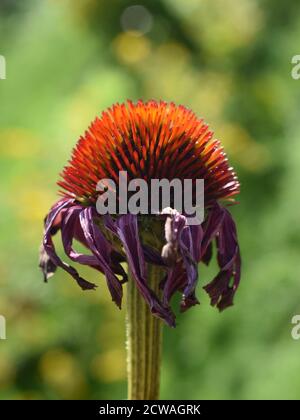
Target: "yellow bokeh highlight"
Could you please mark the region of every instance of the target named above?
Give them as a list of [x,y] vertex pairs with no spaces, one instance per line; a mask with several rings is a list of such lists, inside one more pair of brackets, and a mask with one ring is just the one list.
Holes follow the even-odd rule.
[[41,141],[31,132],[25,129],[21,128],[8,128],[0,131],[0,158],[8,158],[25,160],[26,159],[35,156],[39,153],[41,146]]
[[113,44],[113,49],[118,59],[122,62],[126,64],[136,64],[140,62],[148,57],[151,51],[151,45],[149,40],[145,37],[134,31],[129,31],[120,34],[114,39]]
[[32,187],[30,186],[26,189],[21,189],[18,193],[17,197],[14,197],[16,209],[19,219],[25,222],[32,223],[37,222],[41,223],[41,222],[45,216],[45,203],[53,204],[53,194],[41,187]]
[[230,155],[243,167],[247,170],[254,172],[259,172],[268,167],[271,161],[271,155],[268,149],[265,145],[256,142],[243,127],[235,124],[225,123],[217,131],[217,133],[221,133],[222,137],[221,139],[226,151]]
[[15,378],[16,369],[12,360],[7,354],[3,353],[1,353],[0,360],[0,391],[10,386],[13,382]]
[[107,383],[112,382],[120,381],[125,379],[126,375],[125,358],[125,351],[116,349],[114,349],[106,352],[95,357],[91,364],[91,370],[93,375],[100,380]]
[[42,357],[39,364],[39,369],[43,380],[65,398],[77,398],[84,394],[86,390],[86,385],[83,374],[77,361],[71,354],[62,349],[54,349],[45,353]]

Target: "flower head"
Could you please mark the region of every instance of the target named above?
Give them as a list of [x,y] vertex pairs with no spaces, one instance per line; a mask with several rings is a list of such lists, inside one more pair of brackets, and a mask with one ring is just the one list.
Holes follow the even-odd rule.
[[[65,262],[57,254],[51,237],[60,229],[65,253],[74,262],[92,267],[104,274],[113,300],[121,308],[123,284],[128,280],[122,264],[127,261],[133,279],[153,314],[163,319],[171,326],[175,325],[175,318],[170,305],[171,298],[177,290],[182,293],[181,310],[185,310],[198,303],[195,292],[198,279],[198,262],[209,264],[212,254],[212,244],[216,243],[219,272],[213,280],[204,287],[211,299],[211,303],[221,310],[233,304],[233,298],[240,280],[240,255],[235,224],[225,204],[233,202],[239,191],[239,184],[236,176],[228,161],[219,141],[213,139],[213,134],[205,123],[191,111],[182,106],[177,106],[172,103],[150,101],[146,103],[139,101],[136,105],[129,101],[125,104],[114,105],[93,122],[85,134],[78,142],[58,184],[61,189],[62,198],[51,209],[45,221],[45,231],[41,251],[40,264],[46,280],[52,275],[57,267],[61,267],[71,275],[82,289],[94,289],[95,285],[82,278],[76,269]],[[128,213],[119,216],[99,215],[95,209],[98,196],[97,185],[99,180],[108,178],[118,182],[119,171],[127,171],[129,180],[140,178],[149,183],[154,179],[193,179],[204,179],[205,218],[203,224],[189,225],[187,216],[171,208],[162,210],[156,215],[136,215]],[[147,285],[147,264],[159,265],[162,271],[161,292],[159,296]],[[77,252],[72,245],[74,239],[84,244],[89,252],[84,254]]]

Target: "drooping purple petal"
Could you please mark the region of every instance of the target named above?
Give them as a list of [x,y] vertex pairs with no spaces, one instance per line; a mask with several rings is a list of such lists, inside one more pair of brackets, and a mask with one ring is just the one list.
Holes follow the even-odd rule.
[[174,266],[175,267],[170,267],[168,271],[167,275],[162,285],[163,289],[163,303],[168,306],[172,297],[177,291],[183,291],[185,284],[186,286],[187,278],[186,273],[183,266],[182,261],[181,261]]
[[[61,200],[51,209],[46,220],[45,225],[45,229],[43,243],[44,251],[48,256],[52,263],[52,272],[54,267],[60,267],[70,274],[75,280],[78,284],[83,290],[93,289],[97,286],[80,277],[76,269],[60,259],[56,253],[54,244],[52,240],[53,230],[57,230],[55,223],[57,223],[57,218],[61,217],[61,221],[65,215],[65,211],[71,207],[75,200]],[[45,277],[48,278],[50,274],[45,270],[49,269],[49,262],[42,267]]]
[[[122,276],[123,278],[120,283],[124,283],[127,282],[128,278],[127,274],[121,265],[121,262],[125,262],[126,260],[120,253],[114,250],[112,250],[111,258],[112,262],[112,266],[114,270],[115,273]],[[117,230],[114,222],[112,218],[109,214],[107,214],[103,216],[104,227],[110,231],[112,233],[117,236]]]
[[101,269],[99,266],[98,259],[93,255],[87,255],[80,253],[74,250],[72,246],[73,240],[75,236],[75,230],[79,231],[78,230],[78,224],[80,223],[79,216],[82,211],[83,211],[83,207],[79,206],[73,206],[68,212],[62,221],[61,231],[62,235],[62,241],[66,255],[73,261],[81,264],[90,266]]
[[[43,273],[45,283],[53,276],[57,269],[57,265],[53,262],[49,256],[46,251],[43,243],[41,243],[39,255],[39,266]],[[61,214],[63,211],[62,209],[54,219],[50,229],[50,233],[53,237],[61,228],[61,223],[62,219]],[[50,212],[55,210],[56,208],[60,207],[65,203],[64,209],[65,208],[72,204],[73,200],[60,200],[51,208]],[[48,215],[44,218],[44,227],[47,221]]]
[[212,258],[213,252],[212,241],[206,248],[206,250],[204,254],[202,255],[201,260],[204,264],[209,265],[210,262]]
[[166,264],[159,252],[157,251],[153,248],[147,245],[143,244],[142,243],[142,248],[144,253],[145,261],[148,263],[156,265],[163,267],[166,267]]
[[182,255],[186,272],[187,278],[187,282],[183,291],[183,297],[181,305],[181,310],[183,311],[188,309],[189,307],[199,303],[195,295],[195,290],[197,285],[198,279],[198,266],[197,264],[200,258],[201,252],[201,245],[203,234],[201,225],[187,225],[183,230],[181,236],[179,240],[180,251]]
[[[239,246],[237,238],[236,226],[228,210],[227,209],[223,209],[224,216],[218,232],[217,241],[217,252],[218,262],[220,269],[218,275],[214,278],[212,282],[205,286],[204,288],[208,293],[211,299],[211,304],[217,306],[221,310],[222,310],[233,304],[234,295],[238,287],[240,280],[240,276],[241,262]],[[231,285],[231,280],[234,283]]]
[[114,250],[112,250],[110,255],[111,259],[111,267],[113,271],[116,275],[120,275],[122,278],[120,281],[121,284],[125,283],[128,281],[128,277],[126,272],[121,264],[121,263],[126,262],[126,259],[118,252]]
[[99,265],[103,271],[106,277],[108,287],[110,291],[113,300],[121,309],[122,294],[123,296],[122,286],[119,280],[116,276],[111,266],[111,246],[102,233],[99,227],[95,224],[94,219],[96,212],[91,206],[83,210],[79,215],[81,226],[85,236],[85,238],[89,248],[97,259]]
[[180,214],[175,210],[170,211],[165,223],[165,235],[167,243],[163,248],[162,255],[164,259],[166,259],[170,266],[166,280],[163,286],[165,303],[169,302],[173,294],[177,291],[183,291],[183,296],[181,306],[182,312],[191,306],[199,303],[195,295],[195,289],[197,284],[198,276],[197,263],[200,259],[201,253],[201,243],[203,234],[201,225],[189,225],[185,216]]
[[[144,253],[145,261],[148,263],[164,267],[166,266],[166,264],[159,252],[153,248],[148,245],[144,244],[142,244],[142,248]],[[107,214],[107,215],[104,216],[104,226],[111,232],[115,235],[118,236],[117,227],[116,223],[114,221],[111,216]]]
[[207,219],[204,223],[203,230],[203,238],[201,248],[201,260],[207,264],[208,264],[211,258],[212,253],[212,249],[211,244],[217,234],[225,216],[225,209],[221,207],[217,202],[210,208]]
[[[89,266],[96,269],[104,274],[102,267],[99,263],[98,258],[94,255],[87,255],[76,252],[72,247],[73,238],[81,242],[84,246],[88,248],[88,244],[80,222],[79,214],[84,208],[81,206],[74,206],[69,211],[63,221],[62,228],[62,239],[65,251],[69,258],[78,263]],[[121,263],[125,261],[124,257],[119,253],[113,249],[112,245],[107,240],[107,248],[109,249],[110,257],[110,266],[114,273],[122,277],[121,283],[125,283],[127,280],[127,275],[121,264]]]
[[103,216],[104,224],[105,227],[114,234],[117,235],[117,227],[115,222],[109,214],[107,214]]
[[44,277],[44,281],[47,282],[49,278],[53,276],[57,269],[57,265],[54,263],[52,261],[46,252],[43,244],[41,244],[39,254],[39,266],[41,269]]
[[147,284],[146,271],[146,267],[143,249],[139,237],[137,219],[136,215],[127,214],[119,217],[119,218],[115,223],[116,232],[123,245],[126,255],[129,268],[140,292],[149,306],[153,314],[163,319],[169,326],[175,326],[174,316],[168,307],[165,307],[153,291],[149,287]]

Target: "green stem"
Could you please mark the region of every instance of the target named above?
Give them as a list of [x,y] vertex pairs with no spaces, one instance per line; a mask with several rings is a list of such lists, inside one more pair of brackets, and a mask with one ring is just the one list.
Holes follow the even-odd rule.
[[[162,334],[162,321],[151,314],[150,310],[136,286],[137,285],[130,274],[127,286],[127,361],[128,383],[128,400],[155,400],[159,399],[160,372],[161,360]],[[157,267],[148,265],[147,268],[147,275],[149,287],[154,290],[157,295],[159,292],[159,283],[161,279],[161,269]]]

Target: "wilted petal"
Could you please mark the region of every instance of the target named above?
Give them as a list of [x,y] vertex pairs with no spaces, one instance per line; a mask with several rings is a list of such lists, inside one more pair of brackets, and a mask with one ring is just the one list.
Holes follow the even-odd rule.
[[[40,247],[39,258],[39,266],[42,270],[45,282],[47,282],[49,278],[53,276],[57,269],[57,265],[53,262],[47,253],[44,246],[43,241]],[[50,234],[53,236],[59,231],[61,227],[62,215],[61,217],[62,211],[59,211],[57,215],[53,220],[50,230]],[[63,208],[67,207],[72,204],[73,200],[60,200],[51,208],[50,212],[55,210],[61,207],[65,202],[65,206]],[[48,215],[44,218],[44,227],[47,221]]]
[[[64,262],[59,258],[55,250],[55,247],[52,240],[53,231],[53,227],[56,228],[57,218],[62,217],[63,211],[68,208],[73,204],[74,200],[62,200],[53,207],[49,213],[45,223],[45,229],[43,243],[44,251],[48,256],[52,263],[52,271],[54,266],[60,267],[70,274],[76,281],[80,287],[84,290],[90,289],[94,289],[96,286],[93,284],[80,277],[78,273],[75,268]],[[49,277],[49,272],[48,274],[44,272],[44,276]],[[43,269],[48,269],[45,265]],[[49,268],[49,263],[47,265]]]
[[[211,304],[216,306],[221,310],[233,304],[234,295],[238,287],[240,280],[240,271],[241,265],[240,252],[237,238],[237,234],[235,224],[230,214],[227,209],[223,209],[224,216],[217,237],[217,244],[218,262],[220,267],[220,271],[213,281],[204,287],[204,288],[208,293],[211,299]],[[234,283],[231,285],[232,278]]]
[[[62,221],[61,232],[62,230],[62,240],[65,252],[68,257],[75,262],[92,267],[103,273],[104,273],[101,265],[100,267],[98,258],[94,255],[88,255],[79,253],[72,248],[73,239],[79,239],[84,245],[88,247],[80,222],[79,216],[84,207],[80,206],[74,206],[68,210],[68,212]],[[115,274],[122,276],[121,282],[123,283],[128,280],[126,273],[121,265],[124,259],[120,254],[113,250],[111,245],[107,242],[107,245],[109,249],[111,261],[110,266]]]
[[[142,248],[144,253],[145,261],[152,264],[162,266],[166,266],[166,265],[160,253],[153,248],[148,245],[142,244]],[[104,226],[111,232],[118,237],[118,234],[117,225],[114,221],[110,215],[105,215],[104,218]]]
[[144,253],[145,261],[148,263],[164,267],[166,267],[165,261],[164,260],[158,251],[147,245],[142,244],[142,248]]
[[187,279],[183,266],[181,261],[174,266],[175,267],[169,268],[168,273],[163,284],[163,301],[165,305],[169,305],[171,299],[174,294],[178,291],[182,291],[186,283]]
[[122,286],[120,282],[113,271],[111,264],[111,246],[106,239],[102,233],[100,229],[95,223],[93,218],[96,214],[94,209],[92,207],[88,207],[80,213],[80,220],[81,226],[85,236],[85,238],[89,248],[97,259],[99,265],[105,274],[107,280],[107,284],[111,294],[113,300],[118,305],[116,306],[121,307],[122,296],[123,294],[122,290]]
[[201,249],[201,260],[208,264],[210,260],[212,251],[211,244],[215,238],[217,234],[225,216],[225,209],[221,207],[218,203],[215,203],[209,211],[207,219],[204,223],[203,232],[203,237]]
[[68,257],[75,262],[93,267],[98,267],[100,270],[99,264],[97,258],[93,255],[86,255],[75,251],[72,246],[73,240],[75,236],[75,231],[79,232],[78,231],[78,224],[80,223],[79,216],[82,211],[83,211],[83,207],[79,206],[75,206],[71,208],[63,219],[61,228],[62,236],[62,240],[65,252]]
[[57,267],[57,265],[52,262],[52,261],[46,252],[43,244],[42,243],[40,247],[39,258],[39,266],[41,269],[43,273],[44,277],[44,281],[47,282],[49,278],[53,276],[56,271]]
[[116,275],[120,275],[122,278],[122,280],[120,280],[120,283],[124,283],[128,281],[128,277],[126,272],[121,264],[121,263],[126,262],[126,259],[118,252],[114,250],[112,250],[110,255],[111,259],[111,267]]
[[204,254],[202,255],[201,260],[204,264],[209,265],[210,262],[212,258],[213,252],[212,241],[206,248],[206,250]]
[[181,305],[181,309],[184,310],[188,309],[189,307],[198,303],[198,301],[195,295],[195,290],[197,285],[198,279],[198,267],[197,262],[199,261],[201,253],[201,245],[203,234],[201,225],[187,225],[183,230],[179,241],[180,249],[183,259],[186,273],[187,277],[187,282],[183,291],[183,297]]
[[[126,261],[126,259],[120,253],[113,249],[111,251],[111,266],[115,274],[123,276],[122,277],[121,283],[123,283],[127,282],[128,278],[127,274],[121,264],[122,263]],[[113,220],[109,214],[103,216],[104,227],[110,231],[114,234],[117,235],[117,231]]]
[[138,230],[137,217],[131,214],[127,214],[120,217],[115,223],[116,232],[122,243],[127,257],[129,268],[139,290],[148,304],[153,314],[163,319],[171,326],[175,326],[174,317],[169,308],[165,307],[159,300],[155,293],[151,290],[147,284],[146,273],[146,267],[143,249],[139,237]]
[[[164,304],[169,304],[172,297],[178,291],[184,294],[184,290],[187,285],[188,279],[187,274],[181,262],[174,267],[170,268],[166,277],[163,283],[163,300]],[[200,303],[199,302],[193,290],[188,296],[183,295],[183,297],[180,306],[180,311],[183,312],[195,305]]]
[[199,303],[195,295],[195,289],[197,284],[198,276],[197,263],[200,259],[201,253],[201,244],[203,233],[201,225],[188,225],[186,217],[180,214],[175,210],[171,210],[165,224],[165,235],[167,243],[163,248],[162,255],[170,266],[166,280],[164,284],[164,303],[169,302],[173,294],[177,291],[183,291],[183,296],[180,309],[184,311],[194,304]]

